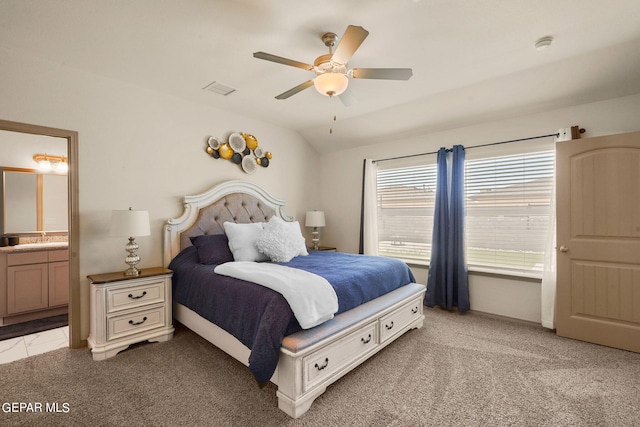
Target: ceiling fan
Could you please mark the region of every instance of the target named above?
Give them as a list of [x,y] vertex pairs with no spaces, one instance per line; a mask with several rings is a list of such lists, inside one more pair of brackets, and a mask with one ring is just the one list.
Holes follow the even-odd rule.
[[322,34],[321,38],[323,42],[329,49],[329,54],[322,55],[316,58],[313,65],[262,52],[254,52],[253,57],[295,67],[314,72],[316,77],[298,85],[276,96],[275,99],[286,99],[312,86],[320,93],[330,97],[339,96],[344,105],[349,106],[355,101],[348,88],[349,78],[400,80],[408,80],[412,75],[412,68],[357,68],[349,69],[347,64],[356,51],[370,33],[362,27],[349,25],[334,52],[333,48],[338,39],[336,34],[330,32]]

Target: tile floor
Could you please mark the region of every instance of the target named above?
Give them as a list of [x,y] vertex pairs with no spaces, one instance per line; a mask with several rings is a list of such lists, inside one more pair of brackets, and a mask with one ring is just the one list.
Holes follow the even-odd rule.
[[69,343],[68,330],[68,326],[50,330],[5,340],[0,342],[0,364],[8,363],[16,360],[58,349],[68,347]]

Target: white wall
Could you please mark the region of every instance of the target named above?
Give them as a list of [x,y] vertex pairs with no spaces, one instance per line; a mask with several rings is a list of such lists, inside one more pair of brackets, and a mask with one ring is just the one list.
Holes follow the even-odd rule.
[[[553,133],[559,129],[578,125],[586,130],[582,138],[635,131],[640,130],[640,95],[625,97],[493,122],[427,134],[405,135],[396,139],[390,138],[386,143],[326,153],[321,156],[321,176],[322,206],[317,208],[325,211],[327,226],[323,229],[322,245],[336,246],[338,250],[354,253],[358,251],[363,158],[378,159],[434,151],[441,147],[450,147],[455,144],[470,146]],[[470,274],[471,309],[536,322],[540,322],[540,286],[538,281],[520,280],[510,277],[495,277],[477,274]],[[414,268],[417,280],[426,283],[427,269]]]
[[[181,215],[183,195],[200,193],[217,183],[231,179],[241,179],[256,182],[273,194],[287,200],[287,213],[304,221],[304,212],[314,206],[313,195],[318,193],[317,181],[312,178],[319,175],[318,154],[295,132],[203,105],[192,103],[124,83],[34,58],[17,52],[0,49],[3,64],[0,68],[0,119],[79,131],[80,275],[81,279],[82,337],[88,336],[89,314],[87,275],[125,270],[125,240],[108,237],[111,210],[130,207],[149,210],[152,235],[136,239],[140,246],[141,267],[161,266],[162,262],[162,227],[166,219]],[[261,147],[274,153],[269,168],[260,168],[252,175],[245,174],[239,166],[224,160],[211,158],[205,152],[207,138],[214,135],[224,141],[234,130],[255,134]]]
[[38,165],[33,159],[34,154],[44,154],[60,156],[67,156],[67,141],[62,138],[28,134],[0,130],[0,166],[33,169],[37,169]]
[[[587,129],[586,137],[639,130],[640,95],[434,133],[389,139],[387,143],[328,153],[321,157],[295,132],[205,106],[34,58],[17,52],[0,49],[3,64],[0,68],[0,118],[15,121],[79,131],[80,277],[124,269],[124,241],[107,236],[111,210],[132,207],[150,210],[152,236],[137,239],[140,245],[141,267],[162,265],[161,234],[163,221],[181,214],[181,196],[203,192],[213,184],[230,179],[244,179],[259,183],[269,191],[288,201],[288,212],[303,221],[306,209],[324,209],[327,217],[327,227],[323,229],[322,244],[337,246],[340,251],[358,252],[362,158],[379,158],[430,151],[455,144],[474,145],[554,132],[560,128],[578,124]],[[472,275],[470,283],[472,309],[539,322],[539,286],[536,282]],[[233,131],[243,131],[256,135],[262,147],[273,152],[274,158],[269,168],[247,175],[230,162],[210,158],[204,152],[207,137],[212,135],[224,139]],[[88,296],[86,279],[81,280],[82,336],[88,336]],[[426,269],[415,269],[418,280],[426,283]]]

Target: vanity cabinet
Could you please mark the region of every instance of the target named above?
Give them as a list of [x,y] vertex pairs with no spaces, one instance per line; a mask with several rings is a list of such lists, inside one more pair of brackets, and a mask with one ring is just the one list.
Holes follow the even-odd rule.
[[69,273],[68,250],[46,250],[6,253],[2,254],[3,260],[2,264],[6,264],[5,290],[6,294],[6,304],[3,315],[7,317],[51,309],[68,306]]
[[48,276],[48,307],[64,306],[68,306],[69,296],[69,271],[68,250],[58,251],[49,251]]

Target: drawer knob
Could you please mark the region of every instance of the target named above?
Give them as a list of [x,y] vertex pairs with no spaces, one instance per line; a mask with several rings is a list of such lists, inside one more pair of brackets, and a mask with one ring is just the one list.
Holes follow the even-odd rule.
[[361,338],[361,342],[364,344],[368,344],[371,340],[372,338],[371,334],[368,334],[368,336],[365,340],[365,338]]
[[129,320],[128,324],[135,326],[143,324],[147,319],[146,315],[142,320],[143,321],[137,322],[132,321],[134,320]]
[[414,314],[418,313],[419,309],[420,308],[416,307],[411,309],[412,314]]
[[145,296],[146,296],[147,292],[145,291],[143,291],[141,295],[135,296],[132,295],[134,294],[128,294],[128,297],[131,299],[139,299]]
[[385,324],[385,328],[388,330],[391,330],[393,327],[394,326],[394,322],[393,321],[389,324]]
[[328,366],[328,362],[329,362],[328,358],[325,358],[324,364],[320,366],[317,362],[315,365],[315,368],[319,371],[323,370],[324,369]]

